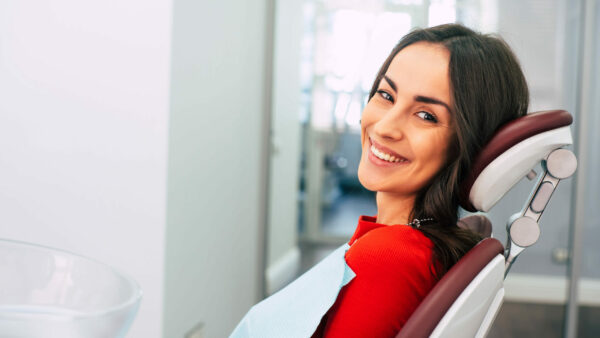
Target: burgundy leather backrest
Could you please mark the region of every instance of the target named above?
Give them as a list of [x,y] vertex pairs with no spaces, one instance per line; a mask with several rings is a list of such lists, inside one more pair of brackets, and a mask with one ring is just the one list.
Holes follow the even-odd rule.
[[397,338],[409,338],[428,337],[433,331],[440,321],[457,298],[482,269],[499,254],[503,253],[503,246],[497,239],[491,238],[486,238],[474,247],[457,263],[448,271],[429,293],[413,313],[396,337]]
[[470,191],[475,181],[481,172],[495,159],[504,152],[520,142],[532,136],[551,130],[570,125],[573,122],[572,117],[567,111],[561,110],[550,110],[531,113],[510,122],[500,128],[483,148],[475,159],[472,166],[471,173],[463,183],[461,187],[461,206],[465,209],[472,212],[477,211],[469,200]]

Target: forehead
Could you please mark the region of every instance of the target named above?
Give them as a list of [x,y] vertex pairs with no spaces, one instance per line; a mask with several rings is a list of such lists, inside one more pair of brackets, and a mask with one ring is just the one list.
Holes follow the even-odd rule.
[[438,98],[450,103],[451,96],[449,72],[449,67],[450,53],[443,45],[424,42],[419,42],[410,45],[401,50],[393,59],[385,74],[399,85],[400,89],[410,91],[417,95],[434,95]]

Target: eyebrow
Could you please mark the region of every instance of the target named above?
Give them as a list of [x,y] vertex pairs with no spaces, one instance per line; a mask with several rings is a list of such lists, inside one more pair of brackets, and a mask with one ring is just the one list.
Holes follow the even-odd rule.
[[444,107],[449,111],[447,112],[452,112],[452,111],[448,105],[444,102],[436,99],[434,98],[418,95],[414,97],[414,101],[432,104],[436,104],[440,105]]
[[383,76],[384,78],[392,88],[396,93],[397,91],[397,87],[393,80],[392,80],[386,75]]
[[[444,107],[449,111],[447,112],[452,112],[451,107],[450,109],[449,105],[442,101],[435,98],[425,96],[421,95],[417,95],[413,97],[415,101],[420,102],[440,105]],[[397,86],[394,81],[390,79],[387,75],[382,76],[390,86],[396,93],[397,91]]]

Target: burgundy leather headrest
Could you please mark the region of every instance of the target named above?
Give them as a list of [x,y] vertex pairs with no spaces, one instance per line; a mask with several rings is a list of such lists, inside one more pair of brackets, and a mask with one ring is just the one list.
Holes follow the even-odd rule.
[[479,174],[495,159],[504,152],[520,142],[528,138],[544,132],[570,125],[573,121],[572,117],[567,111],[561,110],[550,110],[531,113],[510,122],[500,128],[483,148],[475,159],[472,166],[471,173],[463,183],[461,187],[461,206],[465,209],[472,212],[477,211],[469,200],[470,191]]

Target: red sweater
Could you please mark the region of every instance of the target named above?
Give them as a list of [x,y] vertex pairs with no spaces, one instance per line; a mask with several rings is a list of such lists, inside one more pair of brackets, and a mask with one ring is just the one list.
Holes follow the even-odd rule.
[[376,217],[361,216],[356,231],[349,242],[351,246],[345,256],[347,264],[356,274],[353,280],[341,290],[334,304],[327,313],[314,336],[335,337],[393,337],[398,333],[414,310],[435,284],[432,262],[432,242],[419,231],[407,225],[386,225],[375,223]]

